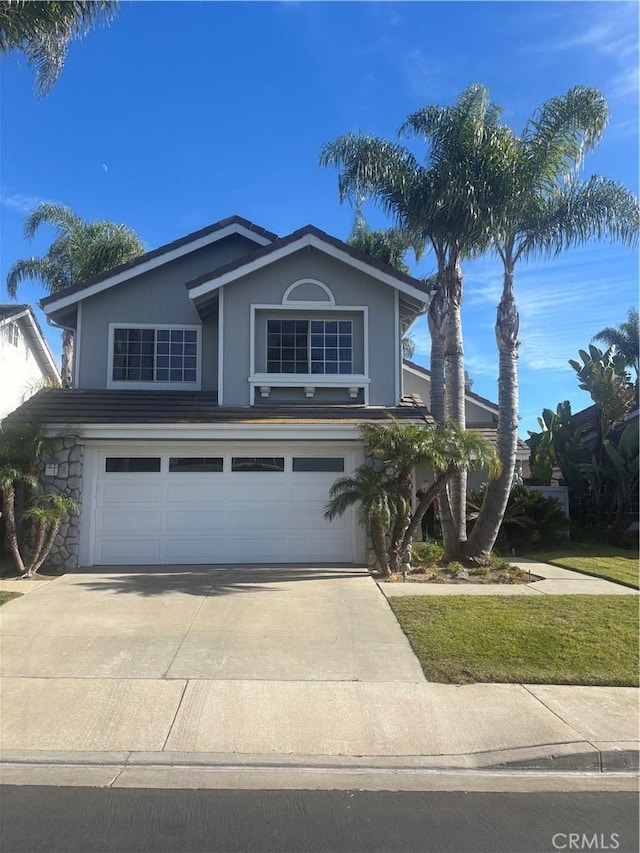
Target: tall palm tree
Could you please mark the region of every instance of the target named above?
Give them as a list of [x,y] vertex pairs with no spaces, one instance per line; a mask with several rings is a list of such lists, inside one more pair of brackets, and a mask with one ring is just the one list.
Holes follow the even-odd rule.
[[[464,548],[465,557],[475,562],[485,563],[495,542],[512,486],[517,445],[518,415],[518,378],[517,371],[519,320],[514,291],[514,271],[519,260],[537,257],[554,257],[562,251],[593,239],[607,238],[631,245],[638,241],[638,202],[629,191],[616,182],[597,177],[582,182],[578,176],[585,154],[600,142],[608,120],[608,107],[599,90],[577,86],[562,96],[549,99],[525,126],[521,136],[512,135],[503,139],[504,205],[496,205],[493,229],[493,247],[503,263],[503,290],[497,313],[495,330],[499,356],[499,417],[497,433],[497,446],[502,465],[501,477],[489,482],[476,523]],[[636,354],[638,345],[636,312]]]
[[[33,209],[27,217],[24,231],[26,239],[32,239],[41,226],[50,224],[57,232],[57,236],[44,257],[33,257],[16,261],[10,269],[7,278],[7,289],[10,296],[16,298],[18,284],[25,279],[39,279],[50,293],[55,293],[111,269],[144,253],[144,246],[139,236],[130,227],[105,220],[86,222],[66,206],[52,202],[43,202]],[[71,387],[72,381],[73,346],[73,333],[66,328],[63,332],[62,372],[62,387]]]
[[[429,308],[429,327],[432,335],[431,368],[431,411],[438,425],[443,428],[449,419],[465,429],[464,366],[461,311],[463,293],[462,260],[480,253],[489,246],[497,190],[502,190],[500,166],[507,129],[499,123],[500,110],[490,102],[486,88],[477,84],[466,89],[453,106],[430,106],[411,115],[398,132],[403,137],[421,137],[427,146],[425,164],[421,165],[406,147],[377,137],[349,134],[323,146],[319,160],[321,165],[340,167],[339,192],[341,200],[371,196],[394,219],[400,228],[418,236],[433,249],[436,262],[436,291]],[[466,537],[466,476],[462,473],[450,483],[449,494],[441,493],[441,502],[445,552],[450,560],[457,556]]]
[[639,311],[633,307],[628,310],[627,320],[616,327],[606,327],[595,335],[593,339],[606,343],[609,348],[615,347],[616,351],[623,355],[628,365],[634,369],[637,381],[639,372],[640,344]]
[[16,50],[22,51],[29,65],[34,66],[36,78],[36,90],[39,96],[47,94],[56,82],[62,70],[70,41],[82,37],[100,21],[108,22],[113,18],[119,4],[116,0],[89,0],[85,2],[62,0],[3,0],[0,4],[0,53],[4,54]]

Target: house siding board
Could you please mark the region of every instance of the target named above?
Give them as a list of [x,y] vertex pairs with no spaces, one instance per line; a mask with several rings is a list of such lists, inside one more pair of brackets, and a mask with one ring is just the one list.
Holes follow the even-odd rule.
[[246,253],[255,245],[238,234],[199,250],[87,299],[83,303],[79,382],[79,388],[105,388],[107,384],[109,323],[137,324],[171,324],[202,325],[202,390],[216,391],[218,376],[217,314],[208,314],[206,320],[202,321],[184,286],[186,280],[196,273],[217,263],[224,263],[228,257]]
[[[395,405],[394,360],[390,358],[394,337],[394,292],[392,288],[357,270],[345,267],[343,263],[313,248],[305,248],[263,269],[253,273],[225,288],[224,386],[225,390],[225,405],[248,405],[250,401],[249,377],[251,372],[250,357],[250,327],[251,305],[272,305],[277,310],[288,287],[300,279],[311,278],[323,282],[333,293],[337,308],[368,306],[369,342],[369,404],[385,406]],[[264,331],[256,342],[256,368],[259,372],[260,359],[264,359]],[[362,315],[352,315],[355,335],[362,327]],[[355,365],[362,364],[364,341]],[[300,303],[300,312],[294,312],[300,316],[304,315],[304,303]],[[389,342],[389,346],[379,346],[384,341]]]

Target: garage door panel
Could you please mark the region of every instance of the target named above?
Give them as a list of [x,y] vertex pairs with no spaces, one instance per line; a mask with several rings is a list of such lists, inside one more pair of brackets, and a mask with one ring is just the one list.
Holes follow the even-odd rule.
[[213,531],[220,533],[224,529],[223,504],[215,509],[175,509],[167,508],[165,515],[164,527],[168,536],[184,535],[206,537],[210,537]]
[[219,538],[196,538],[166,539],[164,550],[165,562],[180,564],[189,563],[220,563],[225,561],[223,550],[223,540]]
[[96,563],[100,565],[117,565],[130,564],[141,565],[162,563],[159,539],[147,540],[119,538],[118,540],[103,539],[100,543]]
[[136,535],[143,538],[160,534],[163,525],[162,510],[160,506],[156,509],[137,509],[133,512],[114,508],[105,508],[99,514],[96,527],[96,531],[98,535],[119,537],[123,535],[127,536]]
[[110,475],[106,475],[110,477],[109,481],[100,483],[98,499],[102,505],[109,504],[119,505],[123,503],[132,504],[157,503],[161,504],[163,500],[163,490],[161,482],[151,483],[136,483],[131,480],[137,475],[131,475],[126,479],[121,479],[119,483],[112,481]]
[[[292,470],[292,448],[276,442],[263,453],[230,445],[216,446],[215,457],[224,457],[223,471],[170,471],[168,458],[182,455],[175,447],[150,443],[149,452],[162,459],[160,471],[152,473],[109,473],[105,471],[104,457],[114,455],[114,451],[97,450],[96,483],[94,512],[85,515],[92,523],[92,561],[96,564],[171,564],[314,562],[351,562],[354,556],[354,515],[351,510],[329,523],[323,516],[330,487],[341,474],[331,472]],[[282,473],[231,471],[232,456],[284,457],[286,467]],[[206,458],[212,455],[211,447],[192,447],[189,454]]]

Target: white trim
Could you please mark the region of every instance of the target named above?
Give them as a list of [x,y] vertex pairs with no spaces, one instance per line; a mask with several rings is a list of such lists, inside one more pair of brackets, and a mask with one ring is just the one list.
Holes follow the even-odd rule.
[[399,294],[397,290],[394,293],[394,385],[395,403],[399,403],[402,391],[402,381],[401,377],[402,365],[401,351],[402,347],[402,343],[400,330]]
[[[366,377],[370,377],[369,357],[369,309],[366,305],[363,309],[363,346],[364,350],[363,354],[364,374]],[[364,388],[364,405],[369,406],[369,384],[366,384]]]
[[218,366],[217,377],[218,381],[217,402],[219,406],[223,405],[224,393],[223,387],[224,383],[224,325],[223,321],[224,307],[224,288],[221,288],[219,293],[218,308]]
[[[254,406],[256,386],[270,386],[295,388],[309,386],[322,386],[338,388],[348,388],[356,386],[363,389],[364,405],[369,406],[369,386],[371,382],[369,371],[369,343],[368,306],[335,305],[299,302],[286,304],[250,304],[250,375],[248,379],[250,390],[249,405]],[[255,373],[255,335],[257,311],[272,311],[276,313],[288,310],[306,314],[307,311],[323,312],[361,313],[363,318],[363,362],[364,372],[360,374],[289,374]],[[353,333],[352,335],[352,359],[353,357]]]
[[[303,278],[296,281],[287,288],[282,300],[282,306],[290,302],[300,304],[307,306],[312,305],[314,306],[335,305],[335,298],[329,287],[319,280],[308,278]],[[320,301],[298,300],[290,299],[290,295],[295,289],[304,284],[312,284],[323,290],[329,298],[327,302]]]
[[[107,378],[106,387],[111,389],[128,390],[181,390],[186,391],[201,390],[202,362],[202,325],[184,324],[138,323],[134,321],[122,321],[120,322],[109,322],[108,329]],[[196,381],[194,382],[113,380],[114,332],[115,328],[167,330],[183,330],[188,331],[195,330],[197,334],[196,347]]]
[[169,251],[161,254],[147,261],[72,294],[62,297],[42,307],[46,314],[53,313],[79,301],[97,294],[132,278],[147,272],[197,250],[205,247],[235,234],[244,236],[261,246],[269,245],[273,240],[258,234],[238,223],[233,223],[221,229]]
[[428,302],[428,295],[417,288],[399,280],[394,276],[378,269],[370,264],[354,258],[347,252],[330,244],[313,234],[307,234],[284,246],[250,262],[244,264],[220,276],[206,280],[189,291],[189,297],[194,300],[211,292],[229,283],[263,268],[303,248],[310,246],[347,264],[412,297],[425,304]]
[[[489,405],[471,395],[465,389],[465,399],[483,409],[497,415],[499,411],[498,406]],[[431,377],[421,370],[408,365],[402,361],[402,369],[407,371],[427,382],[431,382]]]
[[80,364],[81,360],[80,355],[80,351],[82,336],[82,302],[78,304],[77,314],[76,329],[74,335],[73,360],[73,387],[78,388],[80,384],[79,382]]
[[[83,424],[73,425],[74,432],[80,435],[83,442],[99,440],[128,441],[172,440],[182,442],[220,440],[253,441],[279,440],[302,441],[359,441],[359,423],[312,422],[308,423],[262,423],[254,421],[250,423],[214,424],[210,423],[138,424]],[[47,424],[46,433],[52,436],[59,435],[62,429],[69,430],[69,425],[64,423],[56,424]]]

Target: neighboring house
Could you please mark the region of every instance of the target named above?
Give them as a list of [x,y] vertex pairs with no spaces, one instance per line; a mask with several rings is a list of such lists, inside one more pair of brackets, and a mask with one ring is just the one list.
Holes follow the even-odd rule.
[[231,217],[144,255],[112,271],[44,299],[41,304],[52,322],[75,330],[75,373],[73,390],[44,390],[22,406],[11,419],[40,418],[52,433],[64,431],[63,448],[44,468],[51,486],[65,490],[81,503],[80,519],[73,519],[57,544],[52,561],[67,566],[182,563],[363,562],[366,557],[366,538],[353,510],[329,524],[322,516],[331,484],[364,461],[358,426],[367,422],[384,422],[390,413],[404,422],[433,423],[427,407],[402,386],[410,376],[402,361],[401,338],[415,318],[426,310],[428,295],[423,284],[309,225],[283,238],[238,217]]
[[25,304],[0,304],[0,419],[15,409],[28,397],[41,387],[43,381],[60,385],[60,374],[42,331],[30,306]]

